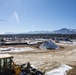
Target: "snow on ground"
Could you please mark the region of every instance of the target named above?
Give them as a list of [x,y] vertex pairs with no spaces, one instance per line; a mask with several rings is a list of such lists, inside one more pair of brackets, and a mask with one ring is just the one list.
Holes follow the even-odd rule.
[[76,44],[76,42],[72,41],[74,42],[64,41],[59,41],[61,42],[56,44],[60,45],[69,46],[75,46]]
[[46,75],[66,75],[66,71],[70,70],[71,69],[73,68],[67,65],[63,64],[64,65],[60,65],[62,66],[58,68],[46,73]]
[[[35,50],[33,48],[29,47],[21,47],[17,48],[11,47],[7,47],[9,48],[0,48],[0,52],[20,52],[26,51]],[[3,50],[4,50],[5,51],[3,51]],[[7,51],[7,50],[8,50],[9,51]]]
[[37,41],[31,41],[26,43],[30,44],[37,44],[39,42]]
[[10,51],[13,52],[20,52],[25,51],[34,50],[34,49],[29,47],[26,47],[22,48],[15,48],[12,50]]

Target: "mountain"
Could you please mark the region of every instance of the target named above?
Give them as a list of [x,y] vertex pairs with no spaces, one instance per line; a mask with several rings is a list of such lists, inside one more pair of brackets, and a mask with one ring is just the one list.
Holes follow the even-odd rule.
[[31,32],[27,32],[27,34],[50,34],[52,32],[50,31],[29,31]]
[[76,29],[72,29],[62,28],[63,29],[52,31],[33,31],[20,33],[6,32],[5,34],[76,34]]
[[52,31],[31,31],[27,33],[31,34],[76,34],[76,29],[72,29],[62,28],[63,29]]
[[15,34],[12,32],[6,32],[3,34]]
[[57,34],[76,34],[76,29],[71,29],[63,28],[59,30],[52,31],[52,33]]

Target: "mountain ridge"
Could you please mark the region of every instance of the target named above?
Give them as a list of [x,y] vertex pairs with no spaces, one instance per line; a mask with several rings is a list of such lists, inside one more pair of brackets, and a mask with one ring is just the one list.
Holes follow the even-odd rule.
[[76,34],[76,29],[72,29],[64,28],[60,28],[62,29],[51,31],[32,31],[19,33],[7,32],[4,34]]

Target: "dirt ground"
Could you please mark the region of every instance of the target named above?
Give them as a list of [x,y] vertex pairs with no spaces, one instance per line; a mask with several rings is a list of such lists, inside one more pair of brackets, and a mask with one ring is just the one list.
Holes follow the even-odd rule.
[[[13,59],[16,64],[21,64],[29,62],[40,70],[45,71],[46,72],[51,70],[57,67],[62,64],[67,64],[72,66],[76,66],[76,45],[72,46],[66,45],[61,45],[57,44],[61,47],[60,48],[59,50],[41,50],[37,48],[33,47],[31,47],[35,49],[31,51],[30,51],[14,53],[9,53],[14,56],[14,59]],[[20,47],[19,45],[18,47]],[[68,75],[70,75],[69,73]]]
[[[14,59],[13,59],[15,63],[20,64],[26,63],[29,62],[35,66],[39,69],[43,71],[48,71],[60,65],[61,64],[63,64],[74,65],[72,66],[76,65],[76,46],[72,46],[60,45],[60,49],[56,50],[41,50],[37,48],[33,47],[31,47],[35,49],[31,51],[29,51],[29,50],[25,52],[11,53],[10,54],[14,56]],[[19,45],[18,47],[20,47]]]

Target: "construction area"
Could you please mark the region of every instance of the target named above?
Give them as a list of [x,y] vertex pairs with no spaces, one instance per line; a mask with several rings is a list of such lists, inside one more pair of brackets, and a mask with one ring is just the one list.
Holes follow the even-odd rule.
[[[72,69],[74,70],[75,65],[76,67],[76,44],[75,42],[73,43],[68,42],[68,43],[64,41],[65,42],[55,43],[57,45],[53,46],[59,48],[57,49],[52,49],[54,48],[50,49],[43,49],[46,44],[45,45],[43,44],[38,48],[37,46],[33,45],[17,45],[11,46],[13,45],[9,46],[2,46],[1,45],[0,50],[2,50],[0,53],[2,54],[7,53],[14,57],[13,59],[14,63],[19,64],[25,64],[29,62],[30,62],[31,65],[35,68],[41,72],[45,72],[45,74],[40,74],[40,75],[63,75],[67,74],[65,75],[74,75],[69,73],[71,69],[72,71]],[[38,73],[34,75],[39,75]],[[43,45],[43,48],[40,47]],[[25,75],[27,75],[26,73]],[[31,73],[30,75],[32,75]]]

